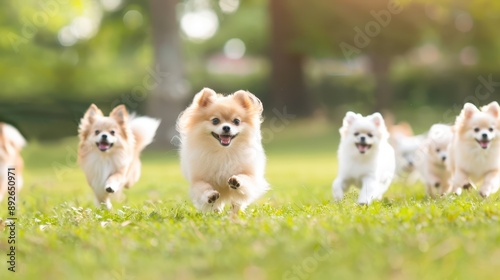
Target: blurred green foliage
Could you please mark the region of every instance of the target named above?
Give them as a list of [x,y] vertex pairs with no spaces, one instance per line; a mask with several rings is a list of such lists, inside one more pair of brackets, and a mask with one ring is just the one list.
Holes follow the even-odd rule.
[[[0,119],[19,124],[22,131],[29,131],[28,136],[36,138],[56,138],[74,133],[80,116],[91,102],[101,104],[106,111],[125,95],[129,95],[135,87],[141,86],[155,68],[152,46],[150,10],[148,1],[132,0],[122,1],[118,7],[106,9],[105,0],[27,0],[22,2],[4,1],[0,6]],[[375,20],[373,13],[387,9],[388,1],[311,0],[313,1],[288,1],[294,15],[294,24],[298,37],[289,47],[304,53],[312,63],[330,60],[342,64],[374,54],[382,54],[394,61],[390,73],[394,101],[392,109],[396,111],[403,106],[411,110],[427,106],[447,107],[462,103],[470,96],[474,96],[479,77],[492,75],[493,81],[500,80],[500,74],[496,67],[500,61],[500,39],[496,30],[500,22],[500,3],[484,0],[464,1],[404,1],[403,12],[391,16],[391,22],[363,48],[355,46],[356,26],[362,29],[370,22]],[[190,39],[181,31],[183,56],[188,84],[192,94],[206,85],[220,92],[230,92],[242,88],[256,93],[270,110],[270,63],[268,59],[271,33],[269,23],[268,0],[239,1],[239,9],[233,13],[224,13],[219,6],[219,1],[184,0],[179,2],[177,13],[180,20],[188,8],[202,2],[216,13],[219,22],[218,29],[214,36],[204,41]],[[316,73],[306,70],[306,80],[311,96],[318,108],[323,109],[332,117],[348,108],[369,111],[375,102],[374,90],[378,82],[369,71],[340,71],[335,69]],[[256,71],[243,75],[213,72],[208,65],[212,58],[223,55],[224,44],[231,38],[240,38],[246,45],[245,57],[258,61]],[[66,46],[60,42],[64,28],[74,28],[75,19],[89,17],[96,28],[88,36]],[[414,62],[412,57],[429,44],[438,54],[437,62],[424,64]],[[347,60],[339,45],[346,42],[360,50]],[[498,92],[493,90],[485,102],[497,98]],[[143,101],[134,109],[144,113],[146,109]],[[464,64],[462,60],[468,54],[473,62]],[[423,52],[419,59],[433,55]],[[130,12],[136,16],[129,20]]]

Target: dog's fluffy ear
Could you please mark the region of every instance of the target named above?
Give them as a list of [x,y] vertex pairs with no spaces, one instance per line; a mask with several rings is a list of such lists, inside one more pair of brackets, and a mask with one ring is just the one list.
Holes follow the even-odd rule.
[[260,114],[263,112],[263,106],[261,101],[253,94],[247,91],[243,90],[238,90],[233,94],[235,99],[240,103],[242,107],[248,110],[254,109],[252,110],[254,110]]
[[120,125],[124,124],[127,121],[128,117],[128,113],[126,108],[125,105],[118,105],[118,106],[114,108],[110,114],[110,117],[115,119]]
[[200,107],[206,107],[211,104],[216,97],[217,97],[217,93],[213,90],[209,88],[203,88],[200,92],[195,95],[193,103],[198,105]]
[[0,146],[6,153],[10,154],[17,151],[18,153],[26,144],[26,140],[22,135],[15,127],[5,123],[0,123]]
[[94,104],[91,104],[89,108],[88,108],[80,122],[78,129],[79,134],[81,139],[85,139],[88,135],[88,131],[91,125],[95,120],[98,117],[102,117],[103,115],[102,111]]
[[369,116],[368,116],[378,129],[381,134],[382,137],[384,138],[388,138],[390,135],[386,127],[385,122],[383,116],[379,113],[377,112],[373,114]]
[[492,115],[496,118],[498,118],[500,115],[500,107],[498,103],[499,102],[494,101],[483,107],[483,111],[488,113]]
[[461,114],[464,119],[470,119],[475,113],[479,112],[479,110],[476,106],[471,103],[465,103],[463,108]]
[[94,104],[91,104],[90,106],[85,113],[83,118],[89,122],[90,123],[92,123],[95,119],[95,118],[99,116],[102,117],[103,115],[102,111]]
[[375,125],[375,126],[380,127],[385,127],[385,123],[383,118],[381,114],[377,112],[369,116],[372,121]]
[[351,111],[347,112],[343,120],[343,126],[348,127],[346,126],[350,126],[353,122],[361,117],[360,115],[355,113]]
[[343,136],[345,135],[347,131],[349,126],[356,120],[362,117],[360,114],[357,114],[351,111],[348,111],[345,116],[343,120],[343,124],[342,126],[339,130],[340,134]]

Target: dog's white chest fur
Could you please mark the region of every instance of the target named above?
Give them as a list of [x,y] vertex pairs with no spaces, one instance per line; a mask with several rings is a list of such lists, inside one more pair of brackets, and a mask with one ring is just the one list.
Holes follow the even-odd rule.
[[103,190],[106,182],[110,175],[116,172],[122,166],[130,164],[131,159],[127,157],[119,157],[107,155],[99,154],[101,152],[91,152],[85,159],[82,163],[82,167],[86,173],[88,182],[94,190]]
[[500,144],[496,140],[489,148],[485,150],[480,147],[477,143],[458,143],[457,147],[459,152],[456,153],[457,160],[456,161],[460,169],[466,172],[473,180],[477,180],[481,179],[487,173],[491,171],[500,169]]
[[[395,157],[393,148],[387,143],[381,142],[379,147],[367,154],[361,154],[355,149],[347,147],[343,147],[339,149],[339,175],[357,185],[357,187],[362,187],[358,184],[366,177],[371,177],[382,183],[388,179],[393,177],[395,166]],[[345,143],[345,146],[353,144],[351,143]]]
[[185,149],[181,151],[181,163],[183,171],[186,177],[191,180],[196,179],[201,179],[211,184],[214,188],[219,190],[227,187],[227,182],[230,176],[241,173],[244,171],[253,170],[254,174],[263,176],[263,170],[259,173],[259,168],[265,165],[265,158],[263,150],[257,150],[252,147],[239,149],[225,148],[216,152],[216,151],[205,150],[201,148],[194,148],[190,150]]

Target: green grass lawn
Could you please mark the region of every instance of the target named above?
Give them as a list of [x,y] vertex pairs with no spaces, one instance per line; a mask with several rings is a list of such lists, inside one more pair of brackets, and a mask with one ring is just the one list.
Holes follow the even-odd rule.
[[[435,200],[426,198],[422,184],[410,186],[396,183],[391,186],[384,200],[363,208],[356,204],[357,191],[352,190],[341,203],[331,203],[331,183],[336,174],[335,152],[338,144],[337,127],[306,122],[293,124],[269,137],[265,144],[268,156],[267,178],[273,189],[237,219],[232,219],[229,213],[198,213],[189,201],[186,182],[181,175],[176,152],[146,152],[143,157],[143,174],[139,183],[125,193],[122,199],[114,202],[114,209],[109,212],[93,207],[93,194],[76,163],[76,138],[48,144],[31,143],[24,153],[26,164],[25,187],[22,191],[19,204],[17,243],[17,273],[7,272],[7,229],[0,236],[0,279],[271,279],[495,279],[500,273],[500,200],[498,194],[483,200],[474,192],[467,192],[460,197],[451,196]],[[0,215],[5,222],[7,205],[3,200]]]

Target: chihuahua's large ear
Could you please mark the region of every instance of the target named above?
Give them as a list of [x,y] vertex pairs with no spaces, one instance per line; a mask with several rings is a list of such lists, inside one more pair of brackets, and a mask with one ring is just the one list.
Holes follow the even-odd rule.
[[247,91],[243,90],[238,90],[233,94],[235,99],[240,103],[242,107],[248,110],[253,109],[259,113],[260,115],[263,111],[263,107],[262,103],[259,98],[258,98],[253,94]]
[[110,117],[115,119],[119,124],[123,124],[127,121],[128,117],[128,113],[126,108],[125,105],[118,105],[118,106],[114,108],[110,114]]
[[475,113],[479,112],[479,110],[476,106],[471,103],[465,103],[463,108],[461,114],[464,119],[470,119]]
[[195,95],[194,99],[193,104],[196,104],[200,107],[206,107],[213,102],[216,97],[217,97],[217,93],[213,90],[209,88],[203,88],[200,92]]
[[492,115],[496,118],[498,118],[500,115],[500,107],[498,103],[499,102],[494,101],[483,107],[483,109],[484,111]]
[[83,119],[87,120],[90,124],[91,123],[95,120],[95,118],[99,116],[103,116],[103,114],[101,110],[94,104],[91,104],[84,115]]

